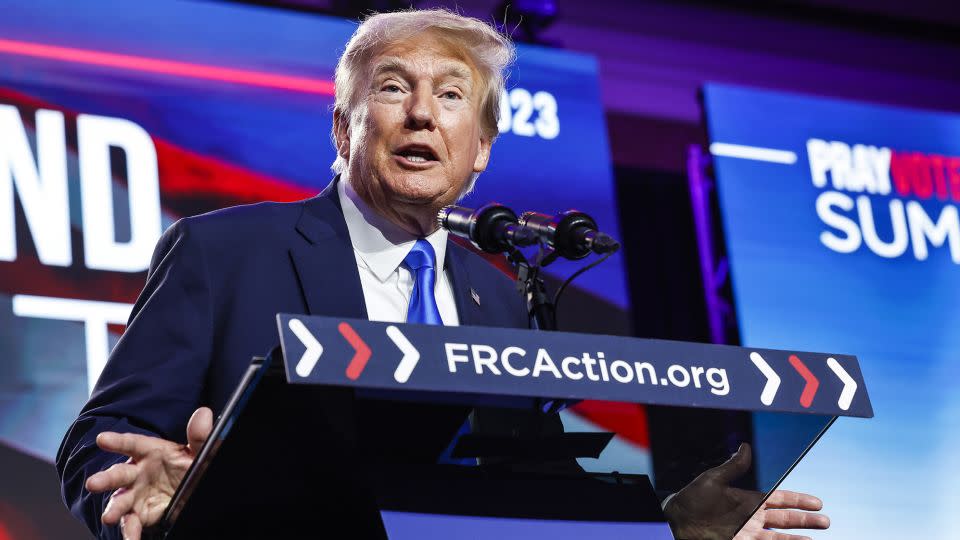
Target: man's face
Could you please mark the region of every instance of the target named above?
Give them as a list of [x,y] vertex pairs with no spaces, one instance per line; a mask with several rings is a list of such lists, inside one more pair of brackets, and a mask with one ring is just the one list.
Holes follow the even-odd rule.
[[491,142],[481,131],[480,108],[484,89],[476,70],[454,46],[429,31],[418,36],[386,48],[370,62],[366,86],[368,93],[359,106],[361,112],[352,119],[354,125],[349,125],[341,118],[337,119],[337,151],[347,160],[352,184],[358,193],[380,213],[405,223],[419,220],[415,216],[430,216],[443,206],[454,203],[463,192],[474,172],[479,173],[486,168]]

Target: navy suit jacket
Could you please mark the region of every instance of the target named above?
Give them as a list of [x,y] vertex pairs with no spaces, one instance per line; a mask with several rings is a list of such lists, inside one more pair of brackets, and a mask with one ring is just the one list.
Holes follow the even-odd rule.
[[[99,450],[94,439],[102,431],[135,432],[183,443],[187,421],[196,407],[209,406],[218,415],[253,356],[265,354],[278,343],[275,314],[283,312],[365,319],[367,315],[356,261],[333,181],[318,197],[292,203],[265,203],[236,207],[180,220],[163,234],[153,255],[146,284],[135,305],[125,332],[113,351],[89,401],[66,434],[56,457],[65,503],[100,538],[119,538],[118,527],[105,528],[99,520],[110,494],[91,494],[82,486],[89,476],[127,458]],[[507,277],[476,255],[451,241],[446,258],[461,324],[526,328],[528,324],[524,302]],[[405,459],[429,461],[435,458],[449,440],[450,433],[441,433],[439,437],[412,450],[395,448]],[[320,415],[332,408],[349,407],[353,394],[347,391],[317,409]],[[464,416],[455,412],[444,419],[444,430],[455,432]],[[481,297],[479,304],[471,298],[471,288]],[[355,431],[355,426],[346,425],[340,433]],[[435,417],[422,424],[436,424]]]

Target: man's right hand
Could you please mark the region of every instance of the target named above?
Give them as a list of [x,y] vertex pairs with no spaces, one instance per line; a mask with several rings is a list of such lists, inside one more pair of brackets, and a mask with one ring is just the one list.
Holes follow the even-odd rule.
[[116,464],[89,477],[84,485],[92,494],[116,490],[111,496],[101,519],[104,524],[113,526],[119,523],[125,540],[139,540],[143,528],[156,524],[161,518],[180,482],[213,428],[213,414],[210,408],[202,407],[194,412],[187,425],[187,444],[183,445],[162,439],[138,434],[107,432],[100,433],[95,441],[102,450],[126,455],[130,458],[124,463]]

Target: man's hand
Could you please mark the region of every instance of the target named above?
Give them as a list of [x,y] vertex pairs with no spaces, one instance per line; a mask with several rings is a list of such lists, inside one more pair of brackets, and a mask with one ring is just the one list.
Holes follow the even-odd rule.
[[731,483],[749,470],[752,460],[752,451],[750,445],[744,443],[728,461],[704,472],[676,494],[667,504],[665,512],[676,537],[682,540],[800,540],[808,537],[770,531],[765,528],[791,529],[796,528],[823,529],[829,527],[829,518],[822,514],[806,512],[819,510],[823,507],[820,500],[810,495],[784,491],[774,491],[767,500],[751,517],[738,533],[738,529],[763,498],[763,493],[731,487]]
[[770,531],[765,528],[790,529],[825,529],[829,527],[830,521],[826,515],[808,512],[821,510],[823,505],[820,499],[811,495],[776,489],[738,533],[734,540],[809,540],[809,537]]
[[158,438],[129,433],[104,432],[99,434],[96,443],[103,450],[130,456],[126,462],[114,465],[89,477],[85,484],[86,489],[94,493],[116,490],[112,495],[102,515],[102,522],[107,525],[115,525],[119,523],[125,540],[139,540],[143,528],[157,523],[162,516],[181,480],[212,430],[214,417],[210,408],[202,407],[194,412],[187,425],[187,446]]

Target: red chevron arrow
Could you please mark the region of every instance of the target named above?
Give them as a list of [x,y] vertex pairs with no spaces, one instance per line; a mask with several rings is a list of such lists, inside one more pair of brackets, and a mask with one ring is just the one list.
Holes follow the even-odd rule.
[[794,368],[803,378],[806,382],[806,384],[800,398],[801,405],[806,408],[810,407],[819,387],[819,381],[800,359],[795,355],[791,355],[788,360]]
[[348,342],[356,351],[354,355],[346,369],[346,376],[352,380],[356,380],[360,375],[364,369],[371,355],[371,350],[350,325],[345,322],[341,322],[338,326],[338,330]]

